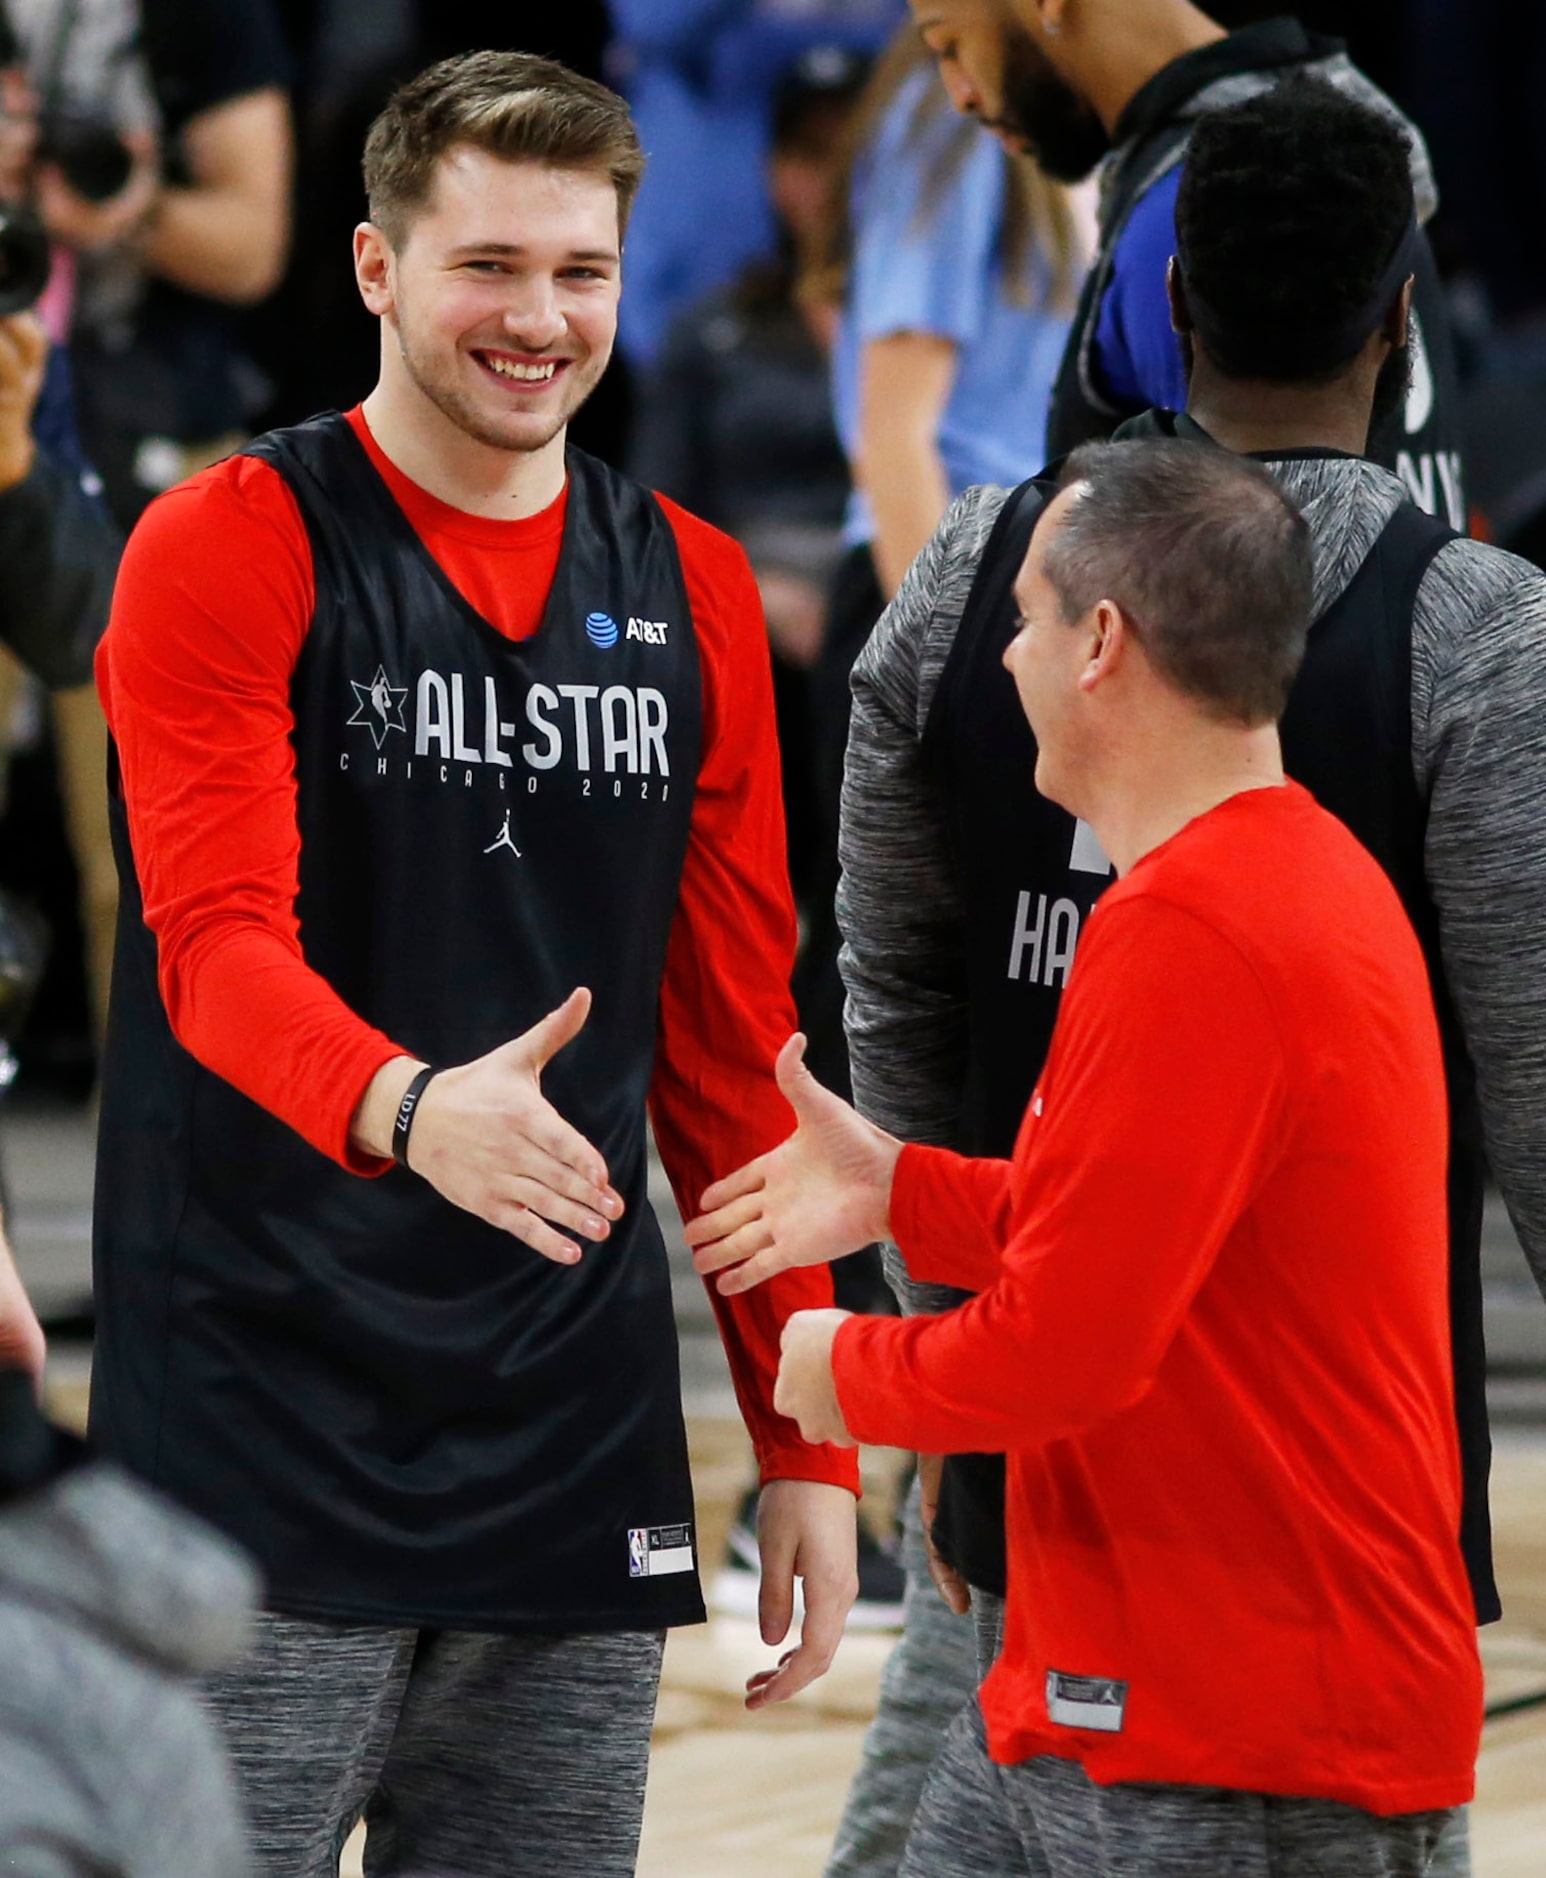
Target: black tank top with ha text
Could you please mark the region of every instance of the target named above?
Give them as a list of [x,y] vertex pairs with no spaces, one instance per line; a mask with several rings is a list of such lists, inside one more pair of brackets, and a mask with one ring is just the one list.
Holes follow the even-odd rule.
[[[1043,1064],[1083,922],[1113,874],[1091,830],[1035,790],[1036,745],[1001,657],[1016,628],[1012,589],[1038,516],[1056,488],[1057,467],[1010,494],[989,538],[925,727],[922,749],[943,811],[964,912],[969,1038],[957,1151],[1007,1158]],[[1428,808],[1412,772],[1411,623],[1418,587],[1433,557],[1455,535],[1443,524],[1407,502],[1398,508],[1343,595],[1315,622],[1281,728],[1285,770],[1349,827],[1389,874],[1422,945],[1437,1009],[1449,1094],[1450,1322],[1464,1493],[1460,1537],[1480,1622],[1501,1614],[1492,1569],[1488,1492],[1490,1461],[1481,1301],[1480,1240],[1485,1170],[1473,1070],[1443,970],[1437,911],[1422,867]],[[943,1555],[975,1586],[1002,1596],[1006,1587],[1003,1456],[966,1454],[946,1461],[934,1537]],[[1153,413],[1123,434],[1188,434],[1215,448],[1189,421]]]

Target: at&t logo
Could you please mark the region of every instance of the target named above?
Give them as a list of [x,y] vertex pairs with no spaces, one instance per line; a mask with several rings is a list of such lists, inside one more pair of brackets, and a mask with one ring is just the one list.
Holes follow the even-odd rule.
[[619,628],[611,616],[603,612],[591,612],[585,620],[585,632],[593,645],[600,649],[609,649],[616,645],[619,635]]

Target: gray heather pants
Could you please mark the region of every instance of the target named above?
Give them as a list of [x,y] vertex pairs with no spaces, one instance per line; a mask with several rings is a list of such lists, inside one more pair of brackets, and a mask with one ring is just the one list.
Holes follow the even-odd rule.
[[851,1788],[823,1878],[896,1878],[919,1795],[948,1725],[976,1690],[977,1672],[972,1618],[952,1614],[929,1579],[918,1508],[919,1490],[915,1480],[904,1513],[901,1550],[907,1578],[903,1632],[883,1672],[876,1716],[866,1734],[861,1764]]
[[220,1724],[238,1778],[261,1878],[336,1878],[342,1845],[362,1816],[367,1825],[366,1878],[631,1878],[635,1865],[664,1633],[537,1636],[325,1625],[269,1614],[247,1661],[206,1685],[205,1698]]
[[1098,1787],[1077,1763],[1042,1755],[1009,1768],[990,1761],[979,1707],[974,1700],[951,1726],[920,1801],[900,1878],[1424,1878],[1450,1813],[1437,1811],[1383,1818],[1349,1805],[1215,1788],[1136,1784]]
[[[936,1698],[954,1700],[963,1673],[975,1683],[985,1677],[1003,1644],[1004,1600],[974,1589],[970,1619],[955,1619],[940,1601],[926,1575],[914,1499],[903,1541],[917,1540],[918,1551],[908,1553],[909,1593],[903,1638],[888,1665],[877,1719],[866,1738],[864,1758],[852,1789],[825,1878],[959,1878],[1029,1872],[1040,1878],[1098,1878],[1084,1851],[1069,1865],[1031,1863],[936,1865],[935,1825],[919,1820],[916,1839],[909,1838],[932,1759],[950,1741],[949,1724],[961,1713],[959,1727],[981,1722],[973,1694],[941,1719]],[[1319,1825],[1305,1820],[1312,1863],[1254,1863],[1241,1854],[1240,1878],[1352,1878],[1419,1873],[1425,1878],[1472,1878],[1466,1809],[1419,1816],[1438,1825],[1432,1843],[1426,1864],[1358,1863],[1355,1847],[1342,1863],[1347,1822],[1372,1819],[1352,1808],[1242,1794],[1239,1802],[1280,1816],[1283,1809],[1308,1808],[1322,1816],[1334,1842],[1319,1853]],[[1172,1870],[1189,1878],[1213,1871],[1235,1878],[1232,1850],[1218,1865],[1205,1864],[1206,1846],[1193,1863],[1151,1863],[1148,1843],[1140,1837],[1129,1863],[1109,1866],[1113,1878],[1158,1878]],[[970,1665],[948,1660],[932,1693],[926,1682],[939,1659],[930,1644],[949,1625],[966,1631],[975,1649]],[[1142,1788],[1125,1792],[1184,1794],[1186,1790]],[[1095,1788],[1080,1776],[1080,1783],[1098,1797],[1113,1790]],[[903,1864],[903,1846],[916,1852],[915,1863]],[[1092,1835],[1103,1829],[1093,1818],[1084,1825]],[[964,1818],[945,1832],[966,1833]],[[915,1597],[920,1587],[932,1604]]]

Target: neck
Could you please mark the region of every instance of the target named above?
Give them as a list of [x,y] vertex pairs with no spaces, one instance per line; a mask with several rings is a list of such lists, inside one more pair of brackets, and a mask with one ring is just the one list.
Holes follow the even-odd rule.
[[1231,380],[1219,375],[1194,342],[1194,362],[1186,413],[1222,447],[1237,454],[1273,454],[1302,449],[1330,449],[1361,457],[1366,451],[1372,411],[1374,386],[1344,377],[1325,385],[1292,386]]
[[1091,28],[1103,37],[1089,74],[1082,74],[1078,85],[1110,134],[1133,97],[1156,75],[1184,55],[1228,36],[1223,28],[1186,0],[1160,0],[1143,8],[1137,21],[1125,21],[1120,29],[1097,20]]
[[1191,716],[1171,735],[1128,741],[1119,768],[1077,810],[1093,829],[1119,877],[1195,819],[1240,793],[1282,785],[1285,780],[1276,725],[1269,724],[1248,731]]
[[403,387],[386,370],[362,408],[375,441],[395,467],[430,495],[466,513],[504,520],[517,520],[540,513],[557,499],[565,486],[565,429],[536,451],[517,451],[486,444],[464,432],[411,381]]

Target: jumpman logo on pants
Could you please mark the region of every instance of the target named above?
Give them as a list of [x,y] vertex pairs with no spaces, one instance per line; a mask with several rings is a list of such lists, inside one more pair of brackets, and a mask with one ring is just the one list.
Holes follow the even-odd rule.
[[515,844],[511,830],[511,811],[507,808],[499,834],[491,844],[482,851],[486,854],[490,854],[503,847],[509,849],[517,858],[521,858],[521,852]]

